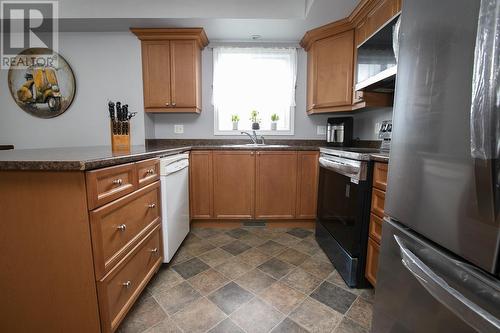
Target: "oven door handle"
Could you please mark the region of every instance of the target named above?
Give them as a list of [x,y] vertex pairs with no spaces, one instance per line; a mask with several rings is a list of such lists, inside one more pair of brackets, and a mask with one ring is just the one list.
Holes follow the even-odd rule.
[[319,165],[327,169],[347,176],[352,178],[359,179],[360,173],[360,168],[361,167],[341,162],[339,161],[335,161],[323,157],[319,157]]

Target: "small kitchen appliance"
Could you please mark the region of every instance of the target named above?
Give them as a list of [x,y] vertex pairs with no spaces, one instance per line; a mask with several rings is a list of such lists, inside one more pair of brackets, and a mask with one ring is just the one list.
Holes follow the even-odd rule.
[[352,141],[353,131],[353,117],[338,117],[336,118],[328,118],[327,125],[327,136],[326,140],[329,146],[343,147],[350,146]]

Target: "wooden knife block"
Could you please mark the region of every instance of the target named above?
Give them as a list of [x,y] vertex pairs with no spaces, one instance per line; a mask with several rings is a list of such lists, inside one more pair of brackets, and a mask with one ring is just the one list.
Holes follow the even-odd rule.
[[128,133],[130,134],[122,135],[113,134],[113,124],[114,123],[110,122],[110,129],[111,137],[112,151],[115,152],[129,152],[131,147],[130,142],[130,135],[131,131],[130,126],[130,121],[128,124],[129,128],[128,129]]

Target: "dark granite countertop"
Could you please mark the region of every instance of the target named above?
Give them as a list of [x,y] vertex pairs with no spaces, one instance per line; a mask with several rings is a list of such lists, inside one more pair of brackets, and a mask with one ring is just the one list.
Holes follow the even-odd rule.
[[143,146],[133,146],[130,152],[125,152],[121,153],[113,152],[109,146],[98,146],[94,147],[79,147],[57,148],[35,149],[27,149],[0,151],[0,170],[36,170],[59,171],[75,171],[88,170],[152,158],[158,156],[175,154],[184,151],[188,151],[191,147],[174,146],[156,149]]
[[[58,171],[78,171],[89,170],[142,160],[150,158],[170,155],[191,150],[286,150],[314,151],[326,146],[325,140],[266,140],[266,146],[248,146],[248,140],[234,140],[220,139],[202,140],[198,139],[182,140],[166,139],[164,140],[146,140],[146,146],[133,146],[130,152],[113,152],[109,146],[30,149],[0,151],[0,170],[35,170]],[[384,158],[379,154],[372,154],[377,158]]]

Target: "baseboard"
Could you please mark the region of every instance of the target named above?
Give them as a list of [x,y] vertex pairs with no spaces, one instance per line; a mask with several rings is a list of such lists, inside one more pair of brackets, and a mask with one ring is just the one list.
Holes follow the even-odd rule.
[[[244,221],[240,220],[228,220],[206,219],[200,220],[193,219],[191,222],[191,227],[204,228],[223,228],[230,229],[235,228],[242,227]],[[293,228],[297,227],[306,228],[315,228],[315,219],[295,220],[266,220],[266,228]]]

